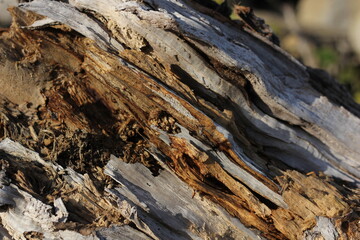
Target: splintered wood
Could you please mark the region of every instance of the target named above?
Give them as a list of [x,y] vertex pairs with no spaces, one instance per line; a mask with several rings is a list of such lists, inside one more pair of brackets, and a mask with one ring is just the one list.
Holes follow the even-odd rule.
[[[0,235],[17,239],[119,239],[196,239],[356,239],[358,229],[359,183],[360,128],[359,109],[348,97],[343,106],[318,89],[322,80],[320,73],[308,69],[268,40],[265,33],[255,28],[242,28],[245,23],[232,22],[216,14],[214,19],[191,1],[160,0],[126,1],[72,0],[68,2],[36,0],[10,9],[15,21],[10,29],[0,33],[0,81],[4,87],[0,91],[0,144],[1,222]],[[332,92],[347,97],[340,87]],[[251,14],[251,21],[261,21]]]

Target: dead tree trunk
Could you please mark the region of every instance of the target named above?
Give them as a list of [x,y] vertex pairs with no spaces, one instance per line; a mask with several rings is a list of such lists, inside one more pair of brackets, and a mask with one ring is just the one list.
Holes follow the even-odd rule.
[[360,109],[341,86],[323,72],[305,67],[272,42],[270,33],[258,19],[245,9],[243,15],[244,21],[234,22],[191,1],[163,0],[128,1],[124,0],[71,0],[66,3],[54,1],[36,0],[13,9],[14,22],[10,29],[0,32],[1,130],[1,187],[0,191],[2,236],[18,239],[42,238],[51,239],[196,239],[314,239],[321,236],[325,239],[359,239],[358,207],[359,203]]

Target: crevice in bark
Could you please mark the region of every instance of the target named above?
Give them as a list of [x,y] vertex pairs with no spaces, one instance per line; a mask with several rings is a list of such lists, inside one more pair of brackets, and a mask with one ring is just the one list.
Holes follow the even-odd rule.
[[205,89],[204,90],[203,85],[200,84],[190,76],[187,72],[182,69],[177,65],[171,65],[171,69],[175,75],[176,74],[179,78],[179,80],[189,86],[192,91],[194,91],[195,95],[196,95],[206,100],[211,103],[219,109],[219,111],[223,111],[225,109],[221,106],[225,106],[227,101],[224,97],[219,95],[215,93],[210,89]]

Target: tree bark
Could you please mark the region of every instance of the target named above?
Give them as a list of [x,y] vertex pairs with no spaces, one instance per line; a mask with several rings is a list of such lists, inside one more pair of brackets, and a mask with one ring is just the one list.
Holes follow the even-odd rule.
[[66,3],[56,1],[36,0],[10,10],[14,18],[11,28],[0,33],[1,115],[0,121],[1,187],[0,192],[2,236],[17,239],[45,238],[51,239],[314,239],[321,236],[325,239],[359,239],[358,209],[359,205],[360,108],[343,88],[324,72],[304,66],[273,43],[274,37],[261,20],[245,9],[240,21],[231,21],[215,11],[206,8],[193,1],[159,0],[127,1],[71,0]]

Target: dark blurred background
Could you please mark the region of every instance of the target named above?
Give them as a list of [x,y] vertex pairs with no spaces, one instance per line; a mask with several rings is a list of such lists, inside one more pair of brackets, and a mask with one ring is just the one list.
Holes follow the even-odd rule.
[[[281,43],[281,47],[305,64],[312,67],[324,69],[332,75],[342,83],[347,86],[357,102],[360,103],[360,0],[240,0],[228,0],[225,2],[230,9],[236,4],[244,5],[253,7],[256,15],[264,19],[271,27],[275,33],[280,39]],[[20,1],[16,0],[0,0],[0,27],[8,27],[12,20],[6,11],[7,6],[15,5]],[[208,2],[220,4],[225,0],[196,0],[199,2],[204,3]],[[236,14],[230,14],[231,18],[236,19]]]

